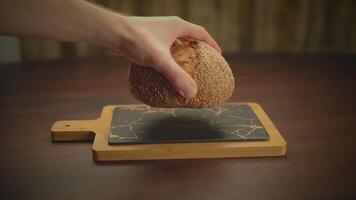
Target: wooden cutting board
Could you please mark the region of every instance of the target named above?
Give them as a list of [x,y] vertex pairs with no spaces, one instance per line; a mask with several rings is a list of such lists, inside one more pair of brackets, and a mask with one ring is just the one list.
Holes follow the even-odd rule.
[[93,156],[96,161],[115,160],[135,160],[160,159],[206,158],[239,157],[280,156],[286,154],[286,142],[260,106],[255,103],[228,103],[215,108],[191,109],[153,108],[142,104],[132,105],[112,105],[104,107],[100,118],[92,120],[60,121],[53,124],[51,131],[53,141],[93,141]]

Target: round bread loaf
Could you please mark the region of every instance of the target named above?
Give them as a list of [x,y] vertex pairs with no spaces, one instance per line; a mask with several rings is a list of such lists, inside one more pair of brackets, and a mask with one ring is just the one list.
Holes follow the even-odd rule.
[[172,56],[179,66],[189,74],[193,78],[196,83],[198,88],[196,97],[190,98],[184,98],[173,88],[168,80],[159,72],[150,67],[141,66],[133,63],[131,64],[128,78],[130,91],[135,98],[150,106],[159,107],[184,108],[194,108],[211,107],[226,101],[230,98],[234,89],[234,78],[231,70],[228,64],[221,54],[204,42],[200,41],[185,41],[177,40],[171,48],[171,52]]

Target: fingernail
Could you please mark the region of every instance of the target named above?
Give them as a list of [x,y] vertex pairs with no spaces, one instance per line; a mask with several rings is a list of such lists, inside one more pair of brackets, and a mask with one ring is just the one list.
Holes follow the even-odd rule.
[[180,95],[186,98],[191,98],[195,96],[196,92],[195,93],[194,89],[190,89],[188,90],[186,91],[188,92],[184,92],[181,90],[179,91]]
[[219,49],[219,53],[222,54],[222,50],[218,45]]
[[185,97],[185,95],[183,91],[181,90],[178,91],[181,96],[184,97]]
[[182,91],[183,95],[181,94],[183,96],[187,98],[191,98],[195,96],[197,92],[197,87],[194,81],[190,81],[189,85],[186,89],[185,91]]

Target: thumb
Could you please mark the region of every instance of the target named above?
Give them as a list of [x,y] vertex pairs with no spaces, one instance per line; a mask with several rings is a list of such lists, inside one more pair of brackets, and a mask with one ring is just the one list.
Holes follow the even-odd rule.
[[195,96],[197,92],[197,87],[195,82],[188,73],[183,70],[174,60],[169,54],[163,61],[162,61],[157,65],[154,68],[158,71],[162,73],[170,82],[171,84],[178,93],[182,96],[187,98],[191,98]]

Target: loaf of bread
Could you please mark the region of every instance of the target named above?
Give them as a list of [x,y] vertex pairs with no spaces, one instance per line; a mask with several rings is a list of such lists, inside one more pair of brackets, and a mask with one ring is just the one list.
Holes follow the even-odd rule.
[[233,92],[235,83],[232,72],[228,64],[221,54],[204,42],[200,41],[186,41],[178,40],[171,46],[171,52],[172,56],[179,66],[183,69],[195,80],[198,89],[196,97],[190,98],[184,98],[173,88],[168,80],[159,72],[150,67],[141,66],[133,63],[131,64],[128,78],[130,91],[136,99],[148,105],[155,107],[188,108],[195,108],[212,107],[228,100],[231,96]]

